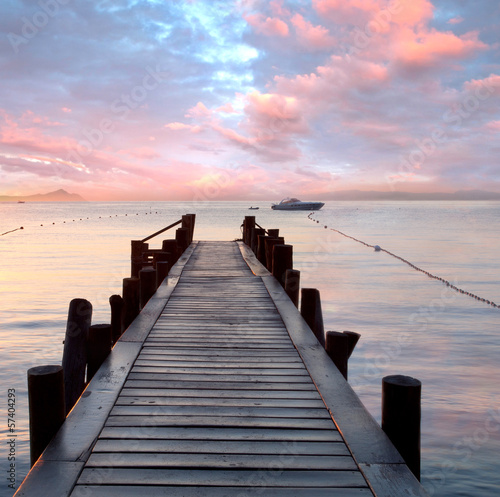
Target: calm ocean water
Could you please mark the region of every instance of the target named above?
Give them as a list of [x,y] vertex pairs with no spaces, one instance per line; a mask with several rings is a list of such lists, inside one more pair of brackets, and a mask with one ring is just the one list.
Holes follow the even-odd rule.
[[240,237],[240,226],[245,215],[255,215],[261,227],[279,228],[287,243],[294,244],[294,266],[301,271],[302,286],[320,289],[326,330],[353,330],[363,335],[349,362],[349,380],[375,418],[380,421],[381,378],[392,373],[414,376],[423,382],[422,417],[422,482],[432,495],[447,497],[467,496],[496,497],[500,492],[500,367],[500,310],[457,292],[383,252],[378,252],[337,233],[332,228],[372,245],[376,244],[470,293],[500,304],[500,202],[330,202],[312,217],[320,223],[307,219],[307,213],[271,211],[269,202],[252,203],[261,207],[259,211],[248,211],[249,202],[164,203],[52,203],[0,204],[0,234],[21,227],[25,228],[0,237],[1,270],[0,333],[1,344],[0,389],[1,473],[0,496],[10,496],[15,492],[8,487],[8,412],[7,397],[9,389],[16,390],[15,447],[17,488],[29,469],[28,417],[26,372],[31,366],[61,363],[67,309],[71,298],[88,298],[94,306],[93,323],[109,322],[109,295],[121,292],[122,278],[129,276],[130,239],[140,239],[179,219],[183,213],[197,213],[195,238],[202,240],[231,240]]

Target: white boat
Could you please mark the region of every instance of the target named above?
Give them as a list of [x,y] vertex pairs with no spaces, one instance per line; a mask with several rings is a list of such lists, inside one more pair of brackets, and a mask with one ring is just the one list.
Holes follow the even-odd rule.
[[285,198],[278,204],[274,204],[270,207],[274,210],[307,210],[312,211],[321,209],[325,204],[321,202],[303,202],[296,198]]

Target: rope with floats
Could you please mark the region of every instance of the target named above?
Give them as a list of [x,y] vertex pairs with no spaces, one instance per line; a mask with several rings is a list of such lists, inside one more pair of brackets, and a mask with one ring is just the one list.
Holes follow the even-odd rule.
[[[120,214],[105,216],[100,216],[93,218],[88,217],[84,218],[76,218],[71,220],[71,222],[85,221],[86,220],[99,219],[103,219],[121,217],[121,216],[126,217],[130,214],[126,213],[127,214],[118,215]],[[56,225],[57,224],[62,224],[71,223],[65,220],[57,223],[55,222],[43,224],[43,223],[39,225],[40,227]],[[24,227],[20,227],[15,229],[0,234],[0,236],[8,235],[7,234],[15,232],[19,230],[24,230]],[[159,214],[159,211],[150,211],[149,213],[147,212],[143,213],[145,215]],[[136,216],[139,216],[141,213],[135,213]],[[130,215],[131,216],[134,214],[132,212]]]
[[[329,229],[343,236],[359,243],[367,247],[373,248],[376,252],[384,252],[393,257],[403,262],[415,270],[421,272],[431,278],[440,281],[450,288],[457,292],[465,295],[479,301],[486,303],[486,304],[496,308],[500,308],[500,305],[462,289],[454,285],[447,280],[418,267],[407,260],[387,250],[382,248],[378,245],[372,245],[365,242],[340,231],[334,228],[330,228],[326,225],[324,225],[324,229]],[[309,219],[319,224],[320,221],[312,218],[312,212],[308,216]]]

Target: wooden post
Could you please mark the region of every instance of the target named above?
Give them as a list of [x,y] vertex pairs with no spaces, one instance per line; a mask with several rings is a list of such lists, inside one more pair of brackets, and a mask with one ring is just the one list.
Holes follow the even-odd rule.
[[268,236],[260,235],[258,235],[257,250],[257,258],[262,265],[266,266],[266,258],[265,243]]
[[176,238],[179,256],[186,250],[190,243],[189,242],[189,229],[187,228],[178,228],[176,231]]
[[179,257],[178,251],[177,240],[175,239],[166,239],[168,240],[163,240],[162,245],[162,251],[165,252],[170,253],[172,256],[170,260],[172,266],[176,263]]
[[140,281],[138,277],[136,278],[123,278],[123,298],[124,302],[123,319],[123,323],[122,328],[124,332],[127,329],[140,312]]
[[144,268],[139,272],[140,288],[140,308],[142,309],[153,295],[156,291],[156,270],[150,268]]
[[251,232],[251,239],[250,244],[251,250],[255,253],[253,254],[257,254],[258,244],[258,237],[265,234],[265,230],[261,228],[254,228]]
[[64,378],[63,367],[58,365],[49,365],[30,368],[27,373],[28,381],[29,415],[30,443],[30,450],[31,466],[33,466],[64,421],[66,416],[64,388]]
[[300,271],[292,269],[287,269],[285,273],[285,291],[292,301],[298,309],[299,303],[300,276]]
[[196,214],[186,214],[191,217],[191,228],[190,239],[190,243],[193,241],[194,235],[195,222],[196,218]]
[[272,264],[272,274],[282,286],[284,289],[285,285],[285,279],[286,271],[293,268],[293,246],[284,244],[285,245],[276,244],[273,249]]
[[88,331],[91,323],[92,311],[92,307],[91,303],[84,299],[73,299],[70,303],[69,308],[62,363],[64,374],[65,402],[67,414],[71,409],[81,394],[85,386],[85,371],[87,360],[87,347]]
[[250,245],[251,241],[250,237],[251,235],[251,230],[256,227],[255,226],[255,216],[245,216],[244,220],[243,241],[248,245]]
[[182,228],[186,228],[188,231],[187,239],[188,245],[192,242],[193,228],[192,224],[193,220],[192,215],[183,215],[182,218]]
[[111,350],[112,336],[112,328],[110,324],[99,324],[90,326],[89,331],[88,345],[87,374],[87,382],[88,384],[109,354]]
[[348,363],[349,339],[347,335],[341,332],[335,331],[327,331],[325,341],[325,349],[331,359],[337,368],[347,381],[348,378]]
[[122,329],[123,322],[124,300],[120,295],[112,295],[109,299],[111,310],[111,318],[112,340],[113,344],[117,342],[123,332],[123,327]]
[[321,306],[320,293],[317,289],[311,288],[303,288],[301,291],[301,307],[300,311],[302,316],[313,332],[323,347],[325,346],[325,341],[323,320]]
[[268,236],[272,238],[278,238],[279,236],[279,229],[269,229],[268,232]]
[[349,331],[343,331],[343,332],[348,338],[348,359],[352,355],[353,351],[361,336],[360,334],[355,332]]
[[158,262],[168,262],[172,258],[170,253],[169,253],[162,251],[158,251],[153,253],[153,268],[157,269],[156,268]]
[[420,479],[420,436],[421,414],[421,381],[408,376],[395,375],[384,377],[382,381],[382,428],[388,436],[401,455],[408,467],[419,481]]
[[138,272],[142,269],[143,265],[143,259],[144,243],[140,240],[131,240],[131,277],[138,277]]
[[272,272],[273,256],[273,250],[274,246],[280,244],[284,244],[284,239],[283,237],[273,238],[268,237],[265,241],[265,243],[266,263],[265,264],[267,269],[271,272]]
[[163,282],[168,275],[170,268],[170,263],[167,261],[159,261],[157,262],[156,271],[156,287],[158,288]]

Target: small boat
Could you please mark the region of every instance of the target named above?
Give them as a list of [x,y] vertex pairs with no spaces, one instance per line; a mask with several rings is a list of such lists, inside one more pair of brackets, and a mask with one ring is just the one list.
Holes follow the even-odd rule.
[[251,206],[250,208],[249,206],[249,210],[258,210],[259,208],[260,207],[255,207]]
[[20,200],[16,203],[20,203],[24,204],[26,202],[21,200]]
[[312,211],[321,209],[325,204],[321,202],[307,202],[301,201],[296,198],[285,198],[278,204],[274,204],[270,207],[274,210],[307,210]]

